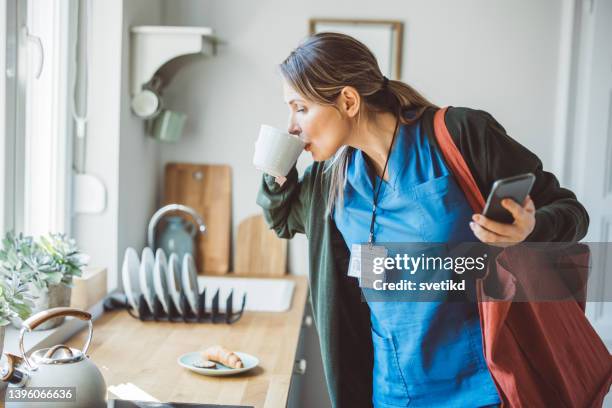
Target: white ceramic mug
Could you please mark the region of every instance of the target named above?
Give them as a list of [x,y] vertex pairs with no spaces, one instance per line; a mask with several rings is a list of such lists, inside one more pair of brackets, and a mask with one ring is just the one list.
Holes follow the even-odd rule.
[[253,159],[253,164],[259,169],[270,175],[277,177],[285,177],[294,165],[305,146],[304,141],[297,136],[285,132],[268,125],[261,125],[259,137],[255,145],[255,153]]

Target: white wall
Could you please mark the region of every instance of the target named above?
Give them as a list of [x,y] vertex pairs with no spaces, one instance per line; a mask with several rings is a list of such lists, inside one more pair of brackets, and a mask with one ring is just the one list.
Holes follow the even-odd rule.
[[72,226],[73,234],[82,250],[91,256],[91,265],[108,267],[108,288],[116,287],[116,277],[118,257],[117,239],[118,231],[118,208],[119,202],[118,191],[119,169],[120,110],[119,101],[121,82],[121,38],[123,7],[121,0],[109,0],[104,2],[92,2],[93,6],[92,14],[93,18],[90,49],[91,79],[88,84],[88,104],[89,117],[87,128],[85,171],[100,178],[107,190],[106,210],[101,214],[83,214],[74,216]]
[[[251,165],[253,146],[260,122],[284,126],[288,109],[283,104],[280,78],[276,67],[307,33],[307,21],[312,17],[391,19],[403,21],[405,29],[401,79],[413,85],[438,105],[468,106],[489,111],[503,124],[511,135],[537,153],[548,167],[552,164],[561,18],[561,3],[554,0],[531,1],[527,0],[451,0],[417,1],[314,0],[299,3],[276,0],[243,1],[239,0],[165,0],[164,23],[180,25],[211,25],[224,42],[217,56],[200,60],[184,68],[166,91],[166,101],[172,108],[188,113],[188,121],[183,140],[176,145],[163,147],[161,154],[162,164],[172,161],[183,161],[231,164],[234,178],[233,215],[234,224],[260,209],[254,203],[261,176]],[[290,266],[295,273],[307,273],[302,237],[302,243],[292,243],[291,250],[300,252],[298,257],[293,256]]]
[[140,251],[145,244],[147,222],[157,205],[157,175],[159,160],[159,150],[155,143],[145,135],[143,122],[130,113],[129,58],[129,26],[143,24],[160,24],[162,7],[160,0],[107,0],[93,2],[92,63],[92,78],[89,84],[89,105],[90,119],[88,125],[86,171],[100,177],[107,189],[107,207],[103,214],[74,216],[73,232],[82,249],[92,257],[91,265],[108,267],[108,289],[118,287],[118,272],[126,246],[132,246]]
[[122,57],[120,105],[121,109],[121,127],[119,172],[120,176],[119,181],[118,246],[120,259],[128,246],[133,246],[139,253],[146,244],[146,233],[149,220],[157,208],[158,200],[158,187],[159,144],[145,133],[144,122],[133,114],[130,107],[131,96],[130,69],[130,27],[137,25],[157,25],[162,23],[162,6],[160,0],[124,0],[124,10],[122,40],[123,46]]

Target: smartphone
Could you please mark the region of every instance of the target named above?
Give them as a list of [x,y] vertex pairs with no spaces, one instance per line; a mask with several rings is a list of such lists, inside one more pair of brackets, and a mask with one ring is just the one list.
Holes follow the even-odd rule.
[[527,196],[530,192],[536,177],[531,172],[498,180],[494,183],[485,205],[483,215],[498,222],[510,224],[514,222],[514,218],[510,212],[501,205],[501,201],[505,198],[510,198],[522,205]]

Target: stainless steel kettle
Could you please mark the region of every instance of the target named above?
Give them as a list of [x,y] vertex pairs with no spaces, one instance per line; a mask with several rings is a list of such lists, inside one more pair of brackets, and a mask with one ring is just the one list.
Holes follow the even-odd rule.
[[[77,309],[65,307],[57,307],[37,313],[23,322],[19,341],[20,357],[6,352],[7,363],[0,372],[1,380],[9,383],[6,393],[6,408],[31,407],[36,402],[44,402],[44,408],[99,408],[106,407],[106,385],[102,374],[86,354],[92,339],[93,331],[92,317],[90,313]],[[89,332],[87,340],[82,350],[75,349],[61,344],[48,348],[40,349],[32,353],[30,357],[26,355],[23,342],[25,333],[30,332],[41,324],[53,318],[62,316],[71,316],[88,322]]]

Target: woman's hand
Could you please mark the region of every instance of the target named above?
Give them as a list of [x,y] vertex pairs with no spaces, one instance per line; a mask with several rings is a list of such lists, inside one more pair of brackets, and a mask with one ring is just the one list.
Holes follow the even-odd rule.
[[504,224],[490,219],[481,214],[474,214],[472,217],[473,222],[470,222],[470,226],[476,237],[481,241],[495,246],[506,247],[523,241],[533,230],[535,226],[535,207],[533,202],[529,196],[525,200],[522,206],[511,199],[505,199],[500,203],[514,216],[514,222],[511,224]]
[[275,182],[280,186],[282,186],[288,178],[280,176],[279,177],[275,177]]

